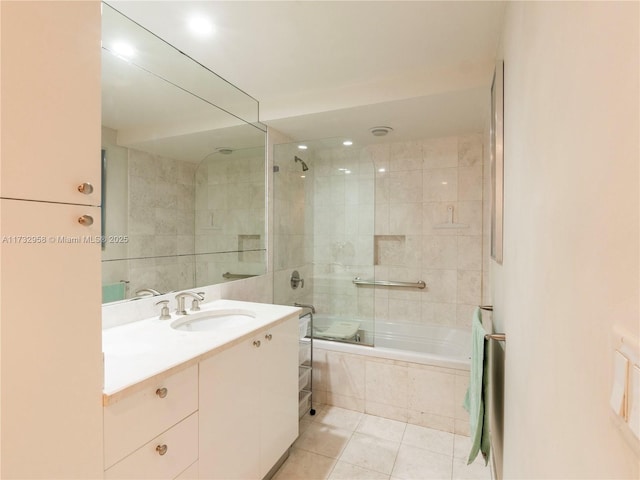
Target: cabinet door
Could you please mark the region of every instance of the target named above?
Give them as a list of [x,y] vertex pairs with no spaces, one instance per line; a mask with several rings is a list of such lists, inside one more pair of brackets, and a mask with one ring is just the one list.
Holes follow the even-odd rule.
[[[1,13],[2,49],[1,91],[2,105],[2,149],[0,187],[0,197],[91,205],[100,205],[100,88],[100,29],[101,23],[99,2],[0,2]],[[93,184],[93,194],[80,193],[77,187],[85,182]]]
[[[100,234],[99,207],[92,207],[1,199],[0,204],[0,280],[2,301],[0,305],[2,372],[2,478],[95,478],[102,473],[102,379],[101,328],[100,243],[93,240]],[[95,222],[90,226],[83,226],[77,220],[84,215],[91,215]],[[34,462],[34,450],[36,443],[47,447],[39,448]]]
[[260,350],[260,376],[261,394],[259,408],[261,412],[261,465],[260,478],[263,478],[298,436],[298,319],[295,317],[271,329],[263,334],[261,340],[264,346]]
[[259,478],[260,418],[262,414],[259,399],[259,358],[262,348],[254,346],[252,341],[246,341],[200,363],[199,384],[199,409],[200,419],[199,442],[199,460],[200,478],[213,479],[239,479],[246,480]]

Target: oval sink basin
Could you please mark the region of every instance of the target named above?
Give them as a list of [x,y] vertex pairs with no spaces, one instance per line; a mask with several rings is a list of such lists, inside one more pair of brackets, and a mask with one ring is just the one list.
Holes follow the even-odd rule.
[[253,312],[241,310],[219,310],[213,311],[202,312],[195,314],[188,314],[172,322],[171,327],[175,330],[196,332],[222,330],[227,330],[231,328],[246,326],[255,320],[255,315]]

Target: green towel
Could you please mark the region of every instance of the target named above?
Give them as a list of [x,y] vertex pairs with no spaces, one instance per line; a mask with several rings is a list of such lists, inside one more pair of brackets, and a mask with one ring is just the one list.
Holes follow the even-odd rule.
[[488,414],[485,414],[485,402],[488,386],[488,371],[487,367],[488,357],[485,353],[487,346],[486,333],[482,325],[480,308],[477,308],[474,313],[472,324],[472,350],[470,380],[469,386],[465,397],[463,406],[469,412],[470,420],[470,434],[472,445],[468,460],[469,465],[476,459],[478,452],[482,453],[486,465],[488,461],[490,448],[489,433],[489,423]]
[[102,303],[107,303],[125,299],[126,291],[125,289],[126,285],[124,282],[120,282],[113,284],[106,284],[102,286]]

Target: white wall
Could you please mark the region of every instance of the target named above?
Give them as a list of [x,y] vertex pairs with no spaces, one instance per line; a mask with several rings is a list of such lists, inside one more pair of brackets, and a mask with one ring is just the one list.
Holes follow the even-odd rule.
[[495,323],[507,333],[506,353],[504,478],[639,478],[639,451],[618,426],[608,405],[611,383],[614,329],[621,329],[637,342],[639,335],[639,281],[638,277],[639,217],[638,177],[639,173],[638,67],[639,2],[515,2],[508,5],[503,42],[505,69],[505,189],[504,264],[493,268]]

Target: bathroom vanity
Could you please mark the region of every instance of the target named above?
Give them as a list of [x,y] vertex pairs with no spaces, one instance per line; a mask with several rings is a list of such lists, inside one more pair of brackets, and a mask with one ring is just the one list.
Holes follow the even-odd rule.
[[105,478],[263,479],[286,453],[298,434],[298,308],[256,303],[219,300],[202,306],[201,311],[163,321],[155,317],[107,329],[103,332],[103,348],[105,357],[104,420],[104,456]]

